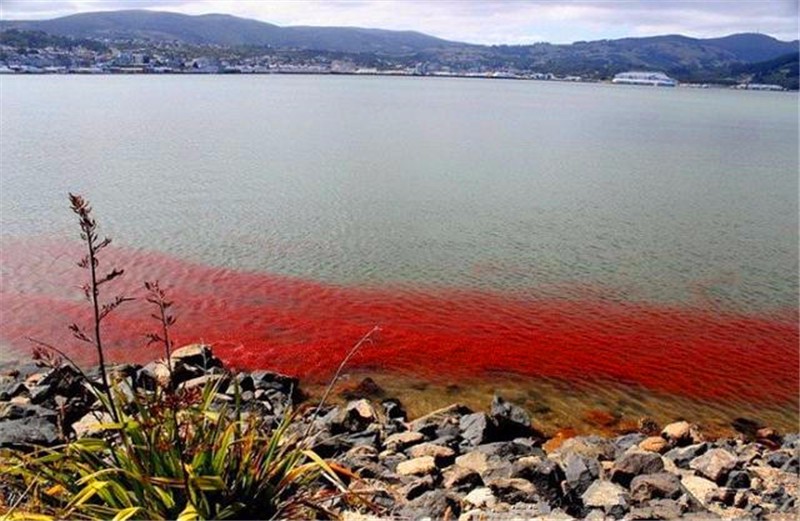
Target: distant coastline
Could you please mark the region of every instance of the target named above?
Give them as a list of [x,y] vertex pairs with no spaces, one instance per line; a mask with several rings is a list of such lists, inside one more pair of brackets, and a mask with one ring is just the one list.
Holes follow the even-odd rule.
[[[640,86],[617,83],[612,80],[605,80],[576,76],[559,76],[551,74],[512,74],[500,72],[474,73],[440,73],[418,74],[401,71],[383,71],[371,70],[346,72],[318,70],[230,71],[190,71],[174,70],[164,71],[142,70],[16,70],[8,68],[0,68],[0,77],[4,75],[15,76],[62,75],[105,76],[110,75],[133,76],[227,76],[235,75],[252,76],[286,75],[307,76],[342,76],[387,77],[440,78],[478,79],[491,80],[546,81],[569,83],[582,83],[616,85],[623,87]],[[688,88],[787,92],[799,92],[773,84],[745,83],[733,85],[717,83],[696,83],[680,82],[675,87]],[[653,85],[654,89],[661,86]]]

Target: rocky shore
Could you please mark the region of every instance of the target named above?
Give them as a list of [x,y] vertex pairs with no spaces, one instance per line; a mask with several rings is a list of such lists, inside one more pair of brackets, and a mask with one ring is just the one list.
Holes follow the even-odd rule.
[[[296,378],[267,371],[241,372],[227,371],[207,346],[193,345],[173,353],[173,381],[184,388],[201,387],[212,381],[218,382],[217,402],[232,403],[237,392],[244,411],[278,422],[289,406],[299,411],[294,430],[309,433],[308,446],[319,454],[360,477],[349,477],[348,487],[372,504],[365,512],[343,511],[343,504],[332,498],[329,508],[352,520],[374,517],[401,519],[630,519],[795,519],[798,514],[798,473],[800,469],[800,435],[782,433],[743,418],[737,421],[738,438],[707,440],[699,426],[681,420],[662,427],[644,417],[638,431],[612,438],[581,436],[565,439],[549,439],[537,430],[528,412],[496,395],[486,411],[473,411],[458,403],[415,419],[408,419],[399,400],[390,399],[374,400],[375,383],[368,380],[348,392],[341,403],[323,407],[319,414],[304,396]],[[0,367],[0,449],[24,449],[32,445],[53,446],[78,437],[98,435],[97,405],[81,375],[69,366],[48,368],[32,363],[13,363]],[[113,368],[114,378],[127,384],[119,388],[150,390],[169,373],[164,361],[156,361],[145,366],[120,365]],[[90,379],[100,378],[96,369],[86,373]]]

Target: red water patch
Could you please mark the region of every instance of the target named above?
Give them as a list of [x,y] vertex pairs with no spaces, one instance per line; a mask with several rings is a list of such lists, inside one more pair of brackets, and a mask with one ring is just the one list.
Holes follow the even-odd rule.
[[[377,323],[382,329],[372,345],[362,350],[352,362],[354,367],[401,372],[440,382],[504,372],[536,377],[553,377],[581,383],[604,380],[635,384],[657,391],[705,399],[791,405],[797,403],[799,370],[797,310],[792,309],[766,314],[737,314],[686,307],[604,301],[594,290],[587,297],[541,298],[452,289],[368,288],[345,287],[262,273],[247,273],[184,262],[161,254],[112,249],[103,264],[110,268],[112,259],[128,269],[121,283],[107,287],[134,296],[142,296],[141,282],[158,278],[170,291],[179,321],[174,330],[179,342],[209,341],[227,363],[246,368],[269,368],[313,379],[327,379],[353,343]],[[88,318],[78,285],[86,274],[73,264],[80,255],[80,246],[57,241],[3,240],[0,343],[18,349],[28,349],[27,335],[57,343],[90,362],[92,351],[70,339],[66,324]],[[111,357],[119,361],[148,361],[159,354],[156,347],[144,347],[143,333],[156,328],[142,300],[127,305],[105,323]]]

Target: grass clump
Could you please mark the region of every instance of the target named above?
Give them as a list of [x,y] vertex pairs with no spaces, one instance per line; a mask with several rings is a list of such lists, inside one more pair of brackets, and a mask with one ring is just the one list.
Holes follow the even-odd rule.
[[328,513],[318,504],[344,489],[334,469],[311,451],[304,449],[303,437],[288,433],[292,418],[287,414],[276,428],[272,428],[254,415],[242,415],[238,406],[215,405],[217,382],[212,382],[201,388],[172,391],[160,388],[153,394],[114,392],[114,398],[119,420],[101,424],[99,437],[85,437],[59,447],[39,449],[31,453],[11,452],[6,454],[0,470],[25,497],[24,509],[13,508],[1,519],[177,519],[183,521],[202,519],[266,519],[280,517],[319,517]]

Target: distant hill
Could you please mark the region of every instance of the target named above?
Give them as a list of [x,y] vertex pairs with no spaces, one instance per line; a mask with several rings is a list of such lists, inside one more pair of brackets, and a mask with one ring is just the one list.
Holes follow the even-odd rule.
[[83,13],[49,20],[31,21],[6,21],[0,23],[0,29],[14,28],[37,31],[60,36],[114,40],[133,39],[156,41],[178,41],[190,44],[212,44],[228,46],[249,45],[361,53],[369,52],[404,53],[450,46],[454,43],[417,32],[343,27],[283,27],[259,21],[220,14],[213,14],[194,16],[174,13],[139,10],[126,10],[109,12]]
[[774,84],[781,85],[791,90],[797,90],[800,86],[800,52],[794,52],[769,60],[756,63],[739,65],[732,68],[732,74],[740,80],[744,80],[751,83]]
[[738,76],[757,75],[782,79],[782,86],[796,85],[797,68],[782,66],[781,73],[743,72],[746,65],[776,60],[798,51],[798,41],[784,42],[764,34],[736,34],[718,38],[700,39],[674,35],[579,42],[563,45],[548,44],[488,46],[449,41],[413,31],[395,31],[349,27],[283,27],[259,21],[220,14],[193,16],[174,13],[139,10],[85,13],[50,20],[30,21],[0,21],[0,32],[11,29],[36,32],[34,36],[15,34],[6,35],[5,40],[20,41],[24,39],[42,41],[41,33],[83,41],[90,39],[106,43],[126,41],[207,45],[253,50],[261,47],[295,52],[334,53],[340,58],[346,55],[353,61],[362,65],[415,67],[419,64],[432,64],[455,71],[496,70],[511,69],[606,79],[625,70],[652,70],[663,71],[681,81],[717,82],[735,82]]

